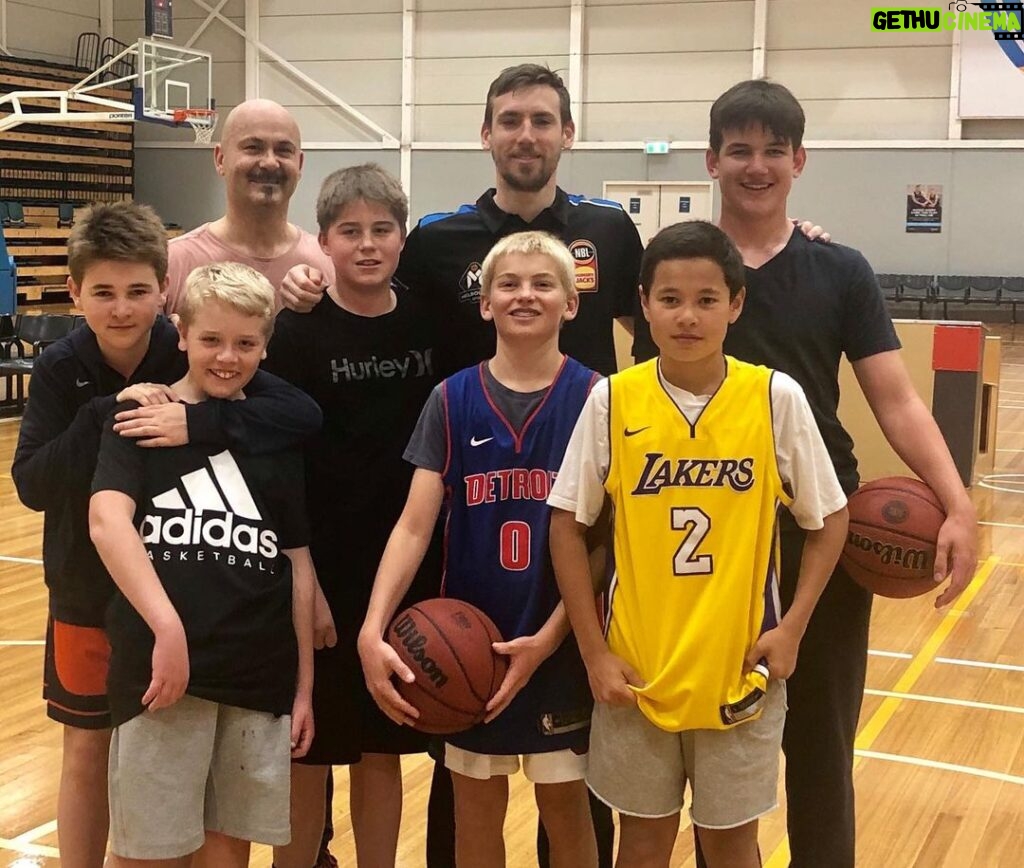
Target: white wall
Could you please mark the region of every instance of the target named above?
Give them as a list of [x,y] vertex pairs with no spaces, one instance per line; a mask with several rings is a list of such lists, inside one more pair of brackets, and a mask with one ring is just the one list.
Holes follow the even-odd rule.
[[65,64],[73,61],[79,33],[99,30],[99,0],[0,0],[6,7],[6,47],[10,54],[41,59]]

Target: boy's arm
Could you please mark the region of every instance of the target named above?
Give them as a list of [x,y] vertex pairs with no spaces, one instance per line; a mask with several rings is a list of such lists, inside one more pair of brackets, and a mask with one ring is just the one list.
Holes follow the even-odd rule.
[[298,388],[265,371],[257,371],[245,390],[246,400],[227,400],[211,399],[195,404],[170,402],[154,404],[118,413],[116,431],[123,436],[138,439],[139,445],[147,447],[164,447],[200,443],[236,448],[247,454],[270,454],[298,445],[321,428],[322,414],[316,402]]
[[313,610],[314,590],[317,581],[309,547],[284,549],[283,554],[291,561],[292,575],[292,605],[293,621],[298,647],[298,671],[291,720],[291,746],[293,759],[305,756],[312,742],[314,733],[314,722],[312,708],[313,662]]
[[914,389],[899,352],[893,349],[853,361],[852,367],[863,392],[886,438],[901,459],[932,488],[946,510],[946,520],[940,528],[933,576],[937,584],[950,575],[950,585],[935,601],[936,608],[951,603],[964,589],[973,577],[977,564],[977,515],[934,419]]
[[67,499],[68,488],[88,485],[95,469],[95,458],[99,450],[103,421],[116,404],[112,396],[94,398],[74,411],[74,394],[64,386],[44,353],[36,363],[32,376],[31,393],[20,428],[18,442],[11,470],[12,477],[20,500],[30,509],[45,510]]
[[357,646],[368,688],[382,711],[399,724],[410,724],[418,715],[418,711],[400,696],[389,679],[393,673],[407,683],[414,681],[414,675],[383,637],[398,605],[409,588],[430,543],[444,496],[443,480],[440,473],[418,467],[413,476],[408,497],[402,513],[390,536],[375,579],[366,615],[358,637]]
[[594,598],[593,574],[591,570],[586,541],[588,526],[578,521],[572,512],[557,508],[552,511],[550,535],[550,546],[557,584],[587,671],[591,689],[596,701],[619,705],[636,704],[636,697],[630,686],[643,686],[643,681],[631,666],[610,651],[605,641]]
[[114,582],[151,629],[155,639],[152,661],[152,679],[141,701],[151,711],[172,705],[185,693],[189,678],[189,658],[184,628],[155,571],[143,544],[133,524],[136,501],[124,492],[113,490],[99,490],[91,497],[89,518],[91,539]]

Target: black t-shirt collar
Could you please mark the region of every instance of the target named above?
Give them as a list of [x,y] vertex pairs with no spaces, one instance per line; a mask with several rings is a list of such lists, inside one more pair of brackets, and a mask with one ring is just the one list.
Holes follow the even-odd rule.
[[496,235],[508,234],[508,232],[529,229],[538,229],[551,231],[558,233],[568,225],[570,204],[566,193],[560,188],[556,188],[555,197],[551,205],[543,210],[534,220],[528,223],[516,215],[509,214],[500,209],[495,202],[496,188],[490,188],[481,195],[476,204],[479,213],[488,230]]

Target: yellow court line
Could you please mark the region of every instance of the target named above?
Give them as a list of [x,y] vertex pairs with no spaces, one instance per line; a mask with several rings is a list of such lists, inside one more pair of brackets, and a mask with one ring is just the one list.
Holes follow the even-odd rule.
[[[987,558],[968,586],[944,616],[892,689],[895,693],[909,693],[958,621],[1000,561],[998,556],[992,555]],[[903,700],[887,696],[860,732],[855,742],[855,750],[865,751],[869,749],[883,729],[892,718]],[[788,837],[784,839],[764,864],[764,868],[785,868],[790,859]],[[855,756],[853,765],[855,769],[860,764],[861,756]]]

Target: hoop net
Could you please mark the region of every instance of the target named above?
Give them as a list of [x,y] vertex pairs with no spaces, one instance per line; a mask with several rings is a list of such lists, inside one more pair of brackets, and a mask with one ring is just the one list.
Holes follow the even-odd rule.
[[207,144],[212,142],[212,137],[217,124],[217,111],[208,109],[175,109],[172,117],[176,123],[189,125],[193,130],[196,143]]

